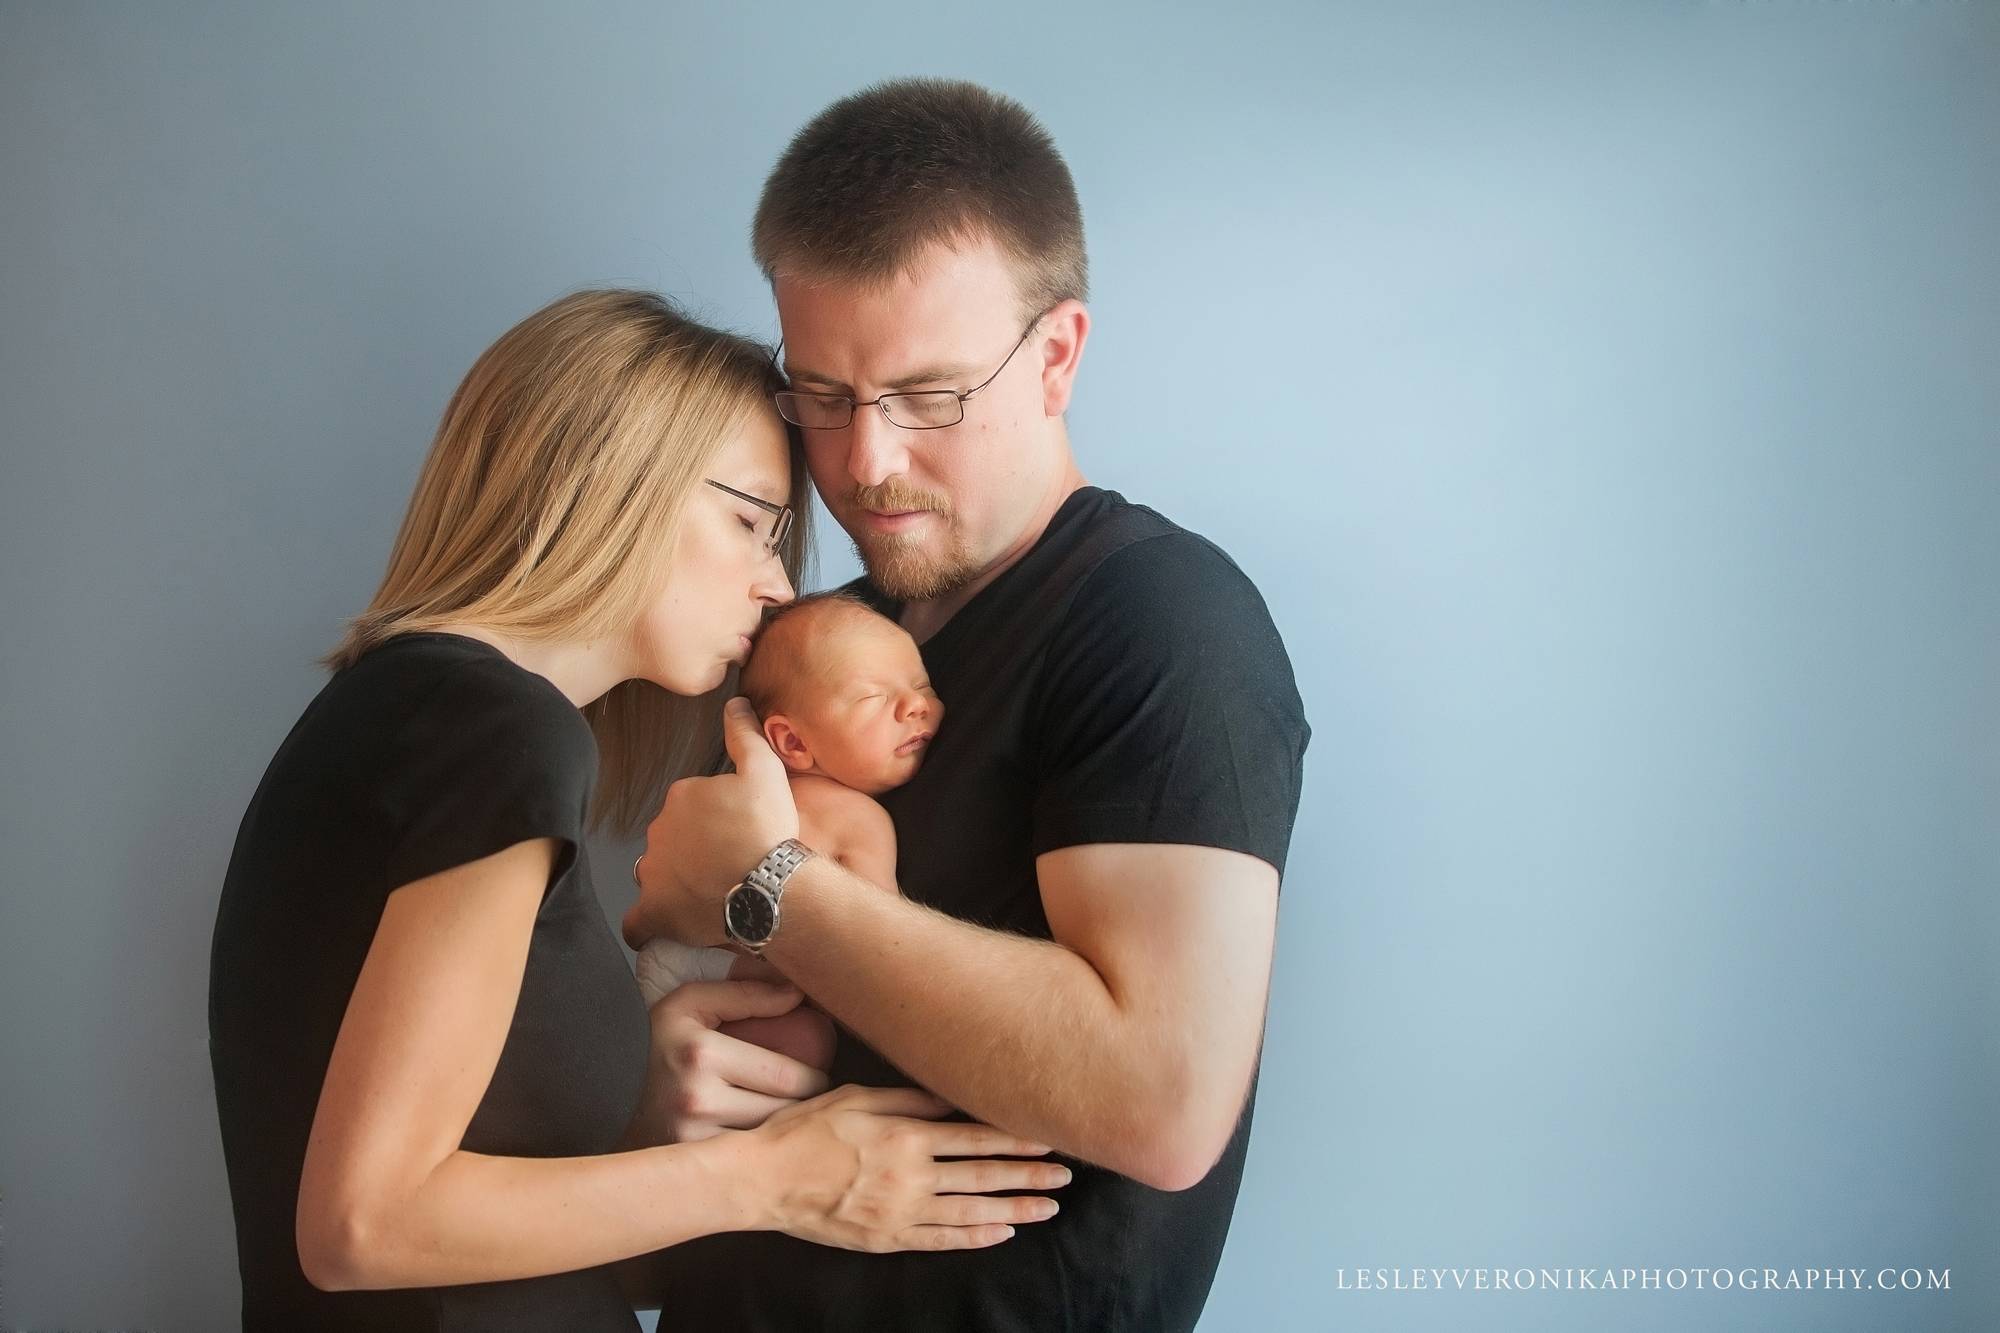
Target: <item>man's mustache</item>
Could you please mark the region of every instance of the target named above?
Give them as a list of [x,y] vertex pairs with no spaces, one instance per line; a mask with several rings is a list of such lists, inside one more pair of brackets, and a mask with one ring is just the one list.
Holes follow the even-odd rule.
[[951,508],[946,497],[912,487],[895,479],[875,486],[857,486],[850,489],[845,498],[850,506],[882,512],[932,511],[948,514]]

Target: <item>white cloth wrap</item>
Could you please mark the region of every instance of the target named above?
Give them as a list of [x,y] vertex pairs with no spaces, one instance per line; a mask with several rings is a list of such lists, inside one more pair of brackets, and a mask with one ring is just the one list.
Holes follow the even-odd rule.
[[662,937],[653,940],[638,951],[635,963],[635,974],[645,1002],[649,1008],[686,981],[723,981],[737,955],[727,949],[690,946]]

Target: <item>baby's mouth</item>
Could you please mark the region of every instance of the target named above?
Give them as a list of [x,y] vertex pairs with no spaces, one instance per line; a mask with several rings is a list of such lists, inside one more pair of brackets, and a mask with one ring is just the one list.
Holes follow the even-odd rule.
[[915,753],[927,745],[935,733],[931,732],[920,732],[899,746],[894,753],[898,756],[905,756]]

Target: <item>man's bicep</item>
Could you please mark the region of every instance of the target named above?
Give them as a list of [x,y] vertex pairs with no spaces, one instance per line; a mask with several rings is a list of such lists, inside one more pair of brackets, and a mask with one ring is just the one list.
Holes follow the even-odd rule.
[[1268,862],[1240,852],[1187,844],[1090,843],[1043,853],[1036,862],[1042,904],[1053,939],[1091,962],[1120,1006],[1184,1026],[1192,1048],[1234,1055],[1255,1047],[1268,989],[1274,941],[1279,875]]

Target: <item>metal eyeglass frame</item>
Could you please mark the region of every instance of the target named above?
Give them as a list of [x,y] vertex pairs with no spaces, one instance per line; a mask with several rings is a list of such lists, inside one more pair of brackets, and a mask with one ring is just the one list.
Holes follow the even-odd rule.
[[[857,401],[847,395],[784,390],[773,393],[774,403],[783,419],[803,429],[838,430],[851,425],[855,409],[876,405],[890,425],[907,430],[929,430],[947,428],[964,422],[964,402],[996,380],[1041,322],[1055,307],[1051,306],[1033,319],[997,369],[979,384],[966,391],[948,389],[894,392],[879,395],[873,400]],[[908,426],[892,417],[887,403],[891,400],[912,399],[939,400],[945,396],[951,396],[957,402],[958,416],[952,421]],[[849,406],[846,419],[837,424],[810,424],[799,421],[787,411],[787,399],[808,398],[824,401],[843,401]],[[781,354],[782,342],[774,359]]]
[[790,505],[774,503],[731,487],[712,479],[705,479],[708,484],[736,498],[778,516],[772,536],[765,544],[768,553],[774,556],[781,556],[781,545],[791,530],[796,515]]

